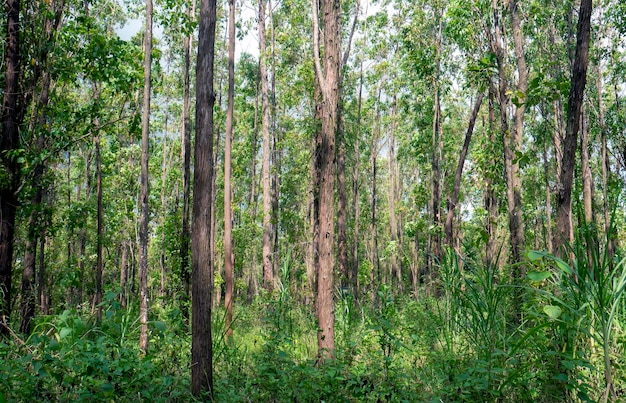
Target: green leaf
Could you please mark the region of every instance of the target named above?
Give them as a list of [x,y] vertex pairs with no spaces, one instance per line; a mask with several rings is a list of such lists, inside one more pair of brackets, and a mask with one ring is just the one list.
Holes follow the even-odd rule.
[[67,327],[63,328],[62,328],[59,333],[59,340],[60,340],[66,337],[72,333],[72,329]]
[[166,331],[166,325],[164,322],[160,321],[153,321],[154,325],[157,330],[162,333]]
[[548,271],[540,271],[542,272],[536,271],[532,271],[534,272],[528,272],[527,276],[529,280],[539,282],[543,281],[551,276],[551,273]]
[[572,274],[573,272],[569,265],[562,260],[556,257],[552,257],[552,258],[555,262],[558,268],[562,270],[564,272],[568,274]]
[[560,307],[552,305],[547,305],[545,306],[544,306],[543,310],[550,318],[554,320],[558,318],[561,314],[562,313],[562,309]]
[[527,253],[527,255],[528,259],[532,262],[534,262],[544,257],[545,255],[545,253],[540,251],[534,250],[532,250]]

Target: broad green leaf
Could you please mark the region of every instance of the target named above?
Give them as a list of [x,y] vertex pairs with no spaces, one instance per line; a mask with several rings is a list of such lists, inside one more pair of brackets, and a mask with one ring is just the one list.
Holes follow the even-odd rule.
[[59,340],[60,340],[66,337],[72,333],[72,328],[64,327],[66,328],[62,328],[59,333]]
[[154,321],[153,323],[156,329],[161,333],[166,331],[166,325],[164,322],[160,321]]
[[569,265],[562,260],[556,257],[551,258],[554,260],[559,269],[560,269],[567,274],[572,274],[573,272]]
[[527,274],[527,277],[532,281],[540,282],[543,281],[551,276],[551,273],[547,271],[540,271],[542,272],[536,271],[532,271]]
[[545,306],[544,306],[543,310],[550,318],[554,320],[558,318],[561,314],[562,313],[562,309],[560,307],[552,305],[547,305]]
[[545,255],[545,253],[540,251],[534,250],[532,250],[527,253],[527,255],[528,259],[532,262],[534,262],[544,257]]

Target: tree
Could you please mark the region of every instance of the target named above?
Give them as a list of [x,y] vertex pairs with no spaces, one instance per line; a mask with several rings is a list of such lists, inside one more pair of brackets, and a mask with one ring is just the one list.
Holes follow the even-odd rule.
[[0,296],[0,335],[8,334],[8,325],[11,313],[11,295],[12,281],[13,245],[15,229],[15,221],[18,203],[17,196],[20,179],[20,166],[16,153],[19,148],[19,126],[22,120],[19,85],[21,71],[20,60],[20,0],[8,0],[5,4],[6,19],[5,76],[1,121],[2,134],[0,138],[0,174],[3,178],[0,182]]
[[212,343],[211,313],[212,307],[213,267],[210,238],[211,234],[211,216],[213,169],[214,118],[213,111],[215,100],[213,81],[214,75],[215,36],[216,22],[216,0],[201,0],[196,73],[196,137],[194,157],[194,191],[192,233],[192,358],[191,362],[192,382],[192,393],[197,396],[203,391],[213,393]]
[[[317,280],[316,313],[318,324],[318,356],[321,361],[334,355],[334,330],[333,273],[335,260],[334,251],[334,213],[335,169],[335,146],[338,123],[339,91],[341,64],[341,13],[340,0],[313,0],[313,46],[315,77],[321,91],[320,108],[321,114],[320,146],[316,169],[319,173],[320,182],[319,187],[318,265],[316,269]],[[320,31],[320,22],[318,16],[320,9],[322,13],[323,41],[323,66],[319,39]]]
[[152,17],[152,0],[146,0],[146,25],[144,35],[144,80],[143,97],[141,163],[141,211],[140,234],[140,260],[139,267],[140,289],[140,348],[147,353],[148,345],[148,242],[149,204],[149,174],[148,170],[149,160],[150,109],[151,91]]
[[265,0],[259,0],[259,50],[260,54],[259,58],[261,89],[261,96],[262,112],[261,116],[262,126],[262,153],[263,157],[262,162],[263,213],[263,244],[262,248],[263,270],[263,287],[267,290],[272,290],[274,279],[272,260],[271,235],[271,195],[270,172],[270,111],[268,91],[267,53],[266,46],[265,7]]
[[235,0],[229,0],[229,44],[228,67],[228,102],[226,120],[226,133],[224,153],[224,252],[225,264],[224,268],[225,276],[225,298],[224,303],[227,314],[225,319],[226,337],[228,338],[232,336],[232,318],[234,283],[234,256],[232,244],[232,217],[231,196],[232,192],[231,177],[231,155],[233,136],[234,97],[235,77]]
[[[181,278],[185,300],[183,304],[183,315],[188,321],[189,317],[189,310],[187,304],[190,296],[189,247],[189,243],[191,238],[189,220],[190,216],[191,176],[190,170],[191,160],[191,130],[190,107],[190,75],[192,43],[192,33],[186,32],[183,42],[184,61],[183,80],[183,102],[182,117],[181,140],[182,145],[181,149],[183,166],[183,176],[182,180],[183,194],[180,258],[181,262]],[[188,18],[195,14],[195,0],[192,6],[188,6],[187,13]]]
[[447,245],[452,247],[453,235],[453,225],[454,211],[458,202],[461,180],[463,169],[468,152],[475,124],[482,102],[484,95],[481,91],[476,100],[469,121],[462,149],[459,158],[454,178],[454,183],[452,192],[447,201],[447,212],[444,230],[444,240]]
[[573,178],[578,134],[580,127],[583,100],[586,83],[589,52],[590,33],[592,6],[592,0],[582,0],[580,4],[575,55],[572,68],[571,85],[568,99],[567,118],[561,166],[558,174],[556,207],[557,213],[553,244],[556,253],[562,256],[565,254],[563,248],[569,241],[573,240],[572,211],[572,201],[571,196],[573,184]]

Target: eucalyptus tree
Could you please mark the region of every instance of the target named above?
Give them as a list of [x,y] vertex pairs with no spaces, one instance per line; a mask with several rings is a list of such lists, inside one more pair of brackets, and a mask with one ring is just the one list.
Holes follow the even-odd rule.
[[224,157],[224,253],[225,263],[224,267],[225,275],[225,298],[224,303],[227,314],[225,319],[226,337],[232,337],[232,314],[234,294],[234,256],[232,244],[232,203],[231,199],[232,191],[231,179],[232,171],[231,165],[232,159],[231,155],[233,136],[234,101],[235,81],[235,0],[230,0],[229,5],[228,32],[229,36],[228,47],[229,51],[228,60],[228,101],[226,121],[226,127]]
[[215,37],[217,5],[215,0],[201,0],[196,75],[196,128],[194,178],[194,191],[192,235],[192,351],[191,355],[192,393],[197,395],[204,391],[213,394],[212,337],[211,321],[213,276],[213,266],[211,244],[211,216],[213,169],[214,119],[213,109],[215,102],[214,86],[213,82],[214,76]]
[[[341,66],[341,0],[312,0],[313,16],[313,46],[315,78],[320,90],[319,108],[321,120],[321,127],[319,133],[319,154],[316,158],[316,169],[320,177],[319,192],[318,257],[316,270],[317,278],[316,313],[318,324],[318,356],[321,361],[334,355],[334,308],[333,293],[335,256],[334,251],[334,235],[335,148],[338,123],[339,89]],[[323,56],[320,40],[321,26],[323,30]],[[319,17],[320,10],[322,15],[321,21]]]
[[261,91],[261,103],[262,143],[262,172],[263,204],[263,247],[262,251],[263,269],[263,287],[267,290],[273,290],[274,277],[272,259],[271,236],[271,199],[270,166],[270,125],[269,84],[268,79],[267,64],[266,13],[266,0],[259,0],[258,24],[259,40],[259,59]]
[[572,203],[571,199],[578,133],[580,125],[584,92],[586,84],[591,28],[591,15],[593,7],[591,0],[581,0],[576,39],[576,51],[572,68],[571,85],[568,101],[567,120],[563,149],[563,158],[558,178],[557,207],[557,213],[554,244],[556,253],[563,254],[562,248],[569,240],[573,240],[572,213]]
[[24,105],[21,104],[19,86],[21,70],[20,58],[20,21],[21,5],[19,0],[10,0],[5,3],[6,20],[5,31],[5,73],[1,123],[2,127],[2,135],[0,139],[0,154],[2,174],[3,179],[0,183],[0,290],[2,300],[0,307],[0,336],[9,334],[8,321],[11,315],[11,296],[13,264],[13,247],[15,228],[15,221],[18,202],[17,198],[20,180],[20,166],[17,154],[20,147],[19,138],[19,127],[22,122]]
[[150,125],[150,116],[152,56],[152,33],[153,7],[152,0],[146,0],[144,42],[144,76],[142,122],[141,161],[141,197],[140,242],[140,260],[139,267],[140,289],[140,337],[139,344],[142,351],[147,352],[148,346],[148,253],[149,233],[148,229],[149,221],[149,147]]
[[[44,175],[47,171],[46,154],[45,146],[51,143],[50,135],[46,130],[46,122],[49,118],[48,111],[52,78],[49,68],[50,64],[49,57],[50,52],[55,43],[55,37],[58,33],[65,8],[65,3],[61,1],[43,5],[47,12],[42,14],[43,18],[43,24],[42,34],[39,38],[40,42],[34,47],[37,51],[36,58],[39,62],[32,73],[33,79],[41,82],[35,84],[39,88],[33,88],[31,97],[34,98],[34,112],[27,127],[34,141],[34,166],[32,170],[31,183],[32,193],[30,197],[30,213],[28,218],[27,227],[28,234],[26,238],[21,287],[21,314],[20,333],[29,334],[31,329],[31,321],[34,316],[37,296],[35,282],[37,255],[37,247],[41,245],[39,259],[43,259],[43,248],[46,229],[45,222],[49,220],[43,209],[43,197],[47,187]],[[40,299],[46,300],[41,295],[43,291],[43,268],[41,264],[38,277]]]

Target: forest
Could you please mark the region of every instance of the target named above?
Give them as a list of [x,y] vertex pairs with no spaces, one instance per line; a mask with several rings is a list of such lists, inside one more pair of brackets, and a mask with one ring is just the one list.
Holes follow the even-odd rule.
[[626,191],[626,2],[616,0],[4,0],[0,92],[0,403],[42,401],[391,402],[616,402],[626,399]]

